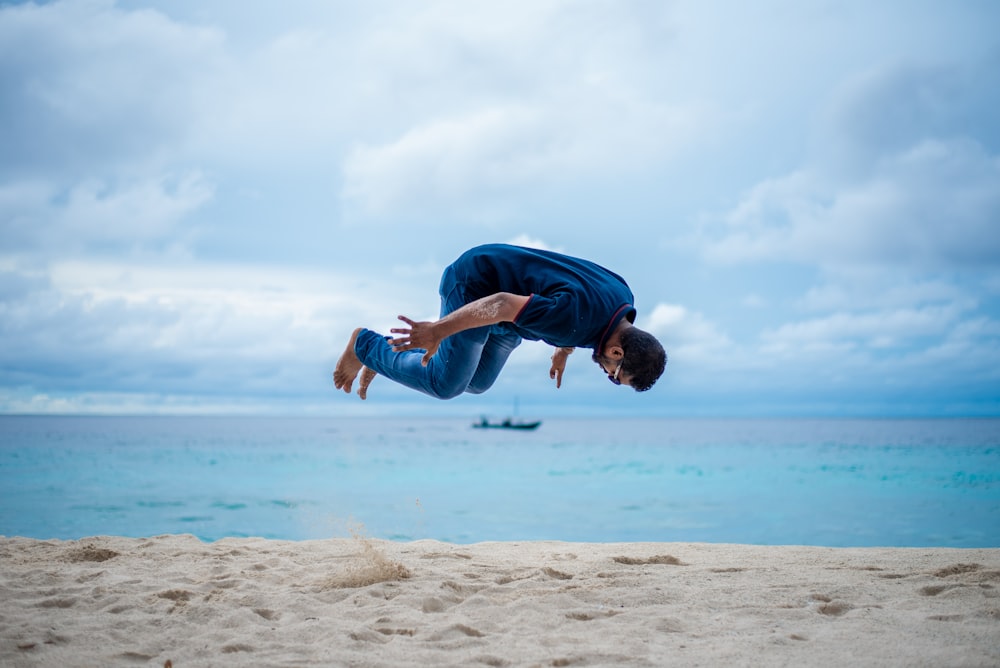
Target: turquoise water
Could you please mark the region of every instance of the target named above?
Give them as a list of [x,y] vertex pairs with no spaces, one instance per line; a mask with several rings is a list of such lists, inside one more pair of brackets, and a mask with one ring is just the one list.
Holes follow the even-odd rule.
[[489,540],[692,541],[843,546],[1000,547],[1000,420],[546,420],[538,431],[525,433],[471,429],[471,419],[74,418],[0,417],[0,534],[69,539],[104,534],[139,536],[189,532],[209,541],[228,536],[260,536],[293,540],[348,535],[352,530],[391,540],[435,539],[463,543]]

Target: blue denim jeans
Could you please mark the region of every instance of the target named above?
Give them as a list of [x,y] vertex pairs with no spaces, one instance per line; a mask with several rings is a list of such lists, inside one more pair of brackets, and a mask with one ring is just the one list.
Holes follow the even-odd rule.
[[[366,329],[359,332],[353,349],[364,365],[391,380],[439,399],[450,399],[465,393],[480,394],[492,386],[511,353],[521,342],[521,337],[503,324],[465,330],[444,339],[427,366],[422,366],[423,349],[394,353],[385,336]],[[441,297],[441,317],[468,303],[463,288],[455,278],[452,268],[448,267],[443,274],[439,290]]]

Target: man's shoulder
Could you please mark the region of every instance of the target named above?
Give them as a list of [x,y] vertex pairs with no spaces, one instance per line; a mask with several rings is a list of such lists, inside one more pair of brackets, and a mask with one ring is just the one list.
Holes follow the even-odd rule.
[[530,248],[503,243],[488,243],[475,246],[466,251],[463,255],[487,256],[504,255],[518,255],[531,252]]
[[502,243],[490,243],[476,246],[467,250],[456,260],[456,264],[472,263],[478,266],[520,266],[528,262],[536,261],[540,257],[544,257],[544,253],[535,249]]

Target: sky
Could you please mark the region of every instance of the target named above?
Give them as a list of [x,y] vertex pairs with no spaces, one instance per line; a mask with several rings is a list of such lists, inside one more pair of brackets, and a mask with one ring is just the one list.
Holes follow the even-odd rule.
[[[1000,416],[1000,20],[1000,4],[989,0],[759,0],[512,0],[504,3],[296,0],[281,2],[80,0],[0,3],[0,413],[313,415],[318,416],[481,415],[513,410],[532,416]],[[548,377],[550,348],[541,342],[524,342],[490,392],[441,403],[377,377],[366,401],[333,390],[331,370],[355,326],[387,331],[399,316],[436,318],[440,271],[466,249],[486,242],[508,242],[556,250],[596,261],[625,277],[636,296],[637,325],[658,335],[670,355],[666,373],[648,393],[613,387],[585,352],[571,358],[560,390]]]

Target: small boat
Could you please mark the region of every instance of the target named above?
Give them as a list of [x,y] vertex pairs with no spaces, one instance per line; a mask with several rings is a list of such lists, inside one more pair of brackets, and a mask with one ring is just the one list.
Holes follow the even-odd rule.
[[516,421],[510,418],[506,418],[500,422],[491,422],[486,417],[482,417],[480,421],[472,425],[474,428],[493,429],[533,430],[540,426],[541,421]]
[[472,428],[489,429],[533,430],[540,426],[541,420],[531,421],[523,421],[516,418],[518,411],[518,400],[515,396],[514,405],[513,418],[509,417],[499,422],[492,422],[483,416],[480,421],[472,424]]

